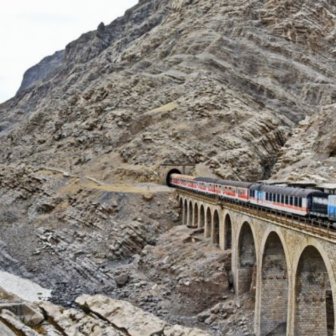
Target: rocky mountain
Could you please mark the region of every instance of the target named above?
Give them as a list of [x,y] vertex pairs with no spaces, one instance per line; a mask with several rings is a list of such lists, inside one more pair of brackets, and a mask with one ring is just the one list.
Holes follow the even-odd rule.
[[83,35],[66,47],[62,64],[45,78],[34,83],[0,108],[0,124],[2,147],[0,154],[0,162],[23,163],[38,165],[48,165],[96,174],[107,166],[113,177],[128,177],[145,180],[156,171],[158,164],[173,161],[204,163],[210,172],[222,177],[252,180],[269,177],[278,158],[281,148],[289,137],[294,126],[306,117],[315,114],[324,106],[335,102],[335,23],[336,5],[330,1],[239,1],[143,0],[121,17],[105,27],[102,23],[97,30]]
[[320,111],[312,116],[306,118],[293,130],[293,134],[281,150],[280,158],[275,167],[273,177],[277,179],[306,180],[319,182],[336,181],[336,137],[335,132],[336,122],[335,118],[336,104],[323,106]]
[[[37,282],[53,291],[53,302],[68,307],[60,310],[46,304],[42,309],[57,313],[59,320],[76,315],[76,324],[94,323],[100,328],[105,319],[87,320],[88,304],[81,305],[82,311],[73,311],[74,299],[81,294],[104,294],[117,299],[125,299],[173,324],[196,325],[212,334],[253,335],[253,294],[247,293],[244,307],[237,307],[232,299],[229,258],[190,229],[172,228],[180,223],[181,215],[171,189],[155,185],[159,165],[168,162],[195,163],[195,172],[238,180],[254,180],[270,178],[312,179],[335,179],[336,149],[334,111],[336,104],[336,4],[327,0],[248,0],[140,0],[138,4],[109,25],[100,24],[97,29],[68,44],[65,49],[28,71],[17,95],[0,106],[0,260],[2,269]],[[211,289],[203,298],[199,285],[204,283]],[[219,279],[223,287],[221,299],[216,296]]]
[[19,89],[18,94],[25,90],[37,82],[44,79],[52,72],[60,66],[61,66],[64,56],[64,50],[56,52],[51,56],[45,58],[40,62],[36,65],[26,71],[24,75],[23,80]]

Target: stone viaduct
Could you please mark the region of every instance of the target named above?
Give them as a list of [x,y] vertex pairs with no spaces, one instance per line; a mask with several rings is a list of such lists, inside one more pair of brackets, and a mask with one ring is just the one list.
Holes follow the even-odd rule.
[[336,307],[336,234],[329,228],[322,226],[314,227],[304,220],[300,222],[288,217],[280,217],[273,213],[263,211],[250,207],[222,201],[178,189],[178,198],[182,211],[182,219],[184,224],[194,227],[203,228],[205,237],[210,239],[222,250],[230,249],[232,257],[232,269],[235,292],[238,300],[243,293],[250,292],[255,298],[255,336],[261,336],[281,335],[286,336],[336,336],[334,311]]

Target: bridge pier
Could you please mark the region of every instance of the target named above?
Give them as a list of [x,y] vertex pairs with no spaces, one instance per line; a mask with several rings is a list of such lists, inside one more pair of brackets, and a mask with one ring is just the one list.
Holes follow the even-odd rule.
[[336,336],[335,328],[336,294],[336,239],[332,239],[327,236],[320,236],[315,232],[305,231],[308,227],[302,226],[298,228],[289,224],[282,219],[277,221],[263,212],[259,213],[250,211],[241,206],[228,203],[217,204],[215,200],[179,190],[180,204],[186,208],[192,203],[194,213],[193,225],[205,228],[204,235],[223,250],[231,250],[232,256],[232,271],[238,303],[242,294],[250,293],[251,299],[255,298],[255,314],[254,331],[256,336],[266,336],[270,335],[285,336]]

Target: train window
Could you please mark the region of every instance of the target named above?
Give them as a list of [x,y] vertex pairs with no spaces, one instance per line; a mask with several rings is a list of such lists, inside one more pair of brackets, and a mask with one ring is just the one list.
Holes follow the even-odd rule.
[[292,205],[293,205],[293,198],[291,195],[289,198],[289,204]]
[[302,207],[302,198],[299,198],[299,207]]
[[289,197],[287,196],[285,196],[285,204],[288,205],[289,203]]
[[284,195],[281,195],[281,201],[280,201],[283,205],[284,203]]

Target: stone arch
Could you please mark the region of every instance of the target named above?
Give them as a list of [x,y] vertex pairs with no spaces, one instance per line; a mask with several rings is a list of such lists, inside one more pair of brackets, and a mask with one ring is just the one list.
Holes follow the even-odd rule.
[[193,224],[193,204],[191,200],[189,201],[188,216],[188,221],[187,226],[192,226]]
[[211,211],[209,206],[206,211],[205,222],[205,237],[208,238],[211,236],[212,217]]
[[172,186],[170,182],[170,178],[172,174],[181,174],[181,171],[175,168],[173,169],[172,169],[167,173],[166,178],[166,185],[168,186]]
[[289,285],[288,267],[286,253],[281,239],[277,233],[273,231],[268,234],[262,253],[261,276],[260,301],[261,308],[260,319],[260,336],[274,335],[281,336],[286,336],[287,332],[288,301]]
[[220,223],[219,214],[217,210],[215,210],[213,216],[212,233],[212,242],[215,244],[219,244],[220,238]]
[[224,250],[227,250],[232,248],[232,223],[230,214],[226,214],[224,222]]
[[194,207],[194,212],[193,225],[198,227],[199,225],[199,209],[198,204],[199,203],[195,202]]
[[296,269],[295,280],[295,313],[294,334],[304,336],[311,335],[313,329],[315,335],[322,335],[330,336],[334,335],[335,325],[334,305],[332,288],[334,289],[335,282],[330,267],[327,262],[320,249],[312,245],[308,245],[302,252]]
[[205,225],[205,209],[203,203],[200,207],[200,212],[199,227],[204,227]]
[[249,224],[246,220],[241,227],[238,240],[238,258],[237,281],[238,279],[237,288],[237,294],[240,295],[245,293],[250,292],[255,296],[255,290],[254,292],[256,277],[256,246],[254,237],[250,223]]

